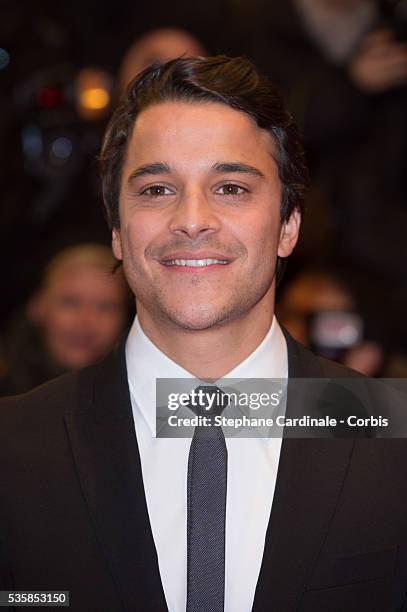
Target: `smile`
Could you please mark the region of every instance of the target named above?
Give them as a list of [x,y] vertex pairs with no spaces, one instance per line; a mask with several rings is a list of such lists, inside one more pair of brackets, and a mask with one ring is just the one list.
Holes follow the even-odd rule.
[[220,264],[223,265],[227,265],[228,261],[224,260],[212,259],[206,258],[208,259],[176,259],[164,261],[163,264],[167,266],[182,266],[203,267]]

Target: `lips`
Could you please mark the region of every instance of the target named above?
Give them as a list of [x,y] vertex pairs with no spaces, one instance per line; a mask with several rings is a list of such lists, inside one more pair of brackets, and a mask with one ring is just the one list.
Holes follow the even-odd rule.
[[162,263],[167,266],[184,266],[199,267],[203,267],[220,264],[221,265],[227,265],[229,261],[225,260],[221,260],[209,258],[205,258],[203,259],[179,259],[167,260]]

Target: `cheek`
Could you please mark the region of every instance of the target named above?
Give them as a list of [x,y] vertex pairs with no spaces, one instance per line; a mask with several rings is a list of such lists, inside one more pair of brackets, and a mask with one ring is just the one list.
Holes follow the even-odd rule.
[[147,221],[142,215],[137,215],[132,218],[131,222],[127,223],[122,231],[122,241],[124,253],[124,258],[131,258],[134,263],[141,262],[144,257],[145,250],[154,238],[156,231],[151,221]]
[[50,338],[56,338],[70,331],[75,325],[75,317],[71,311],[59,308],[54,310],[47,318],[45,326],[45,334]]
[[166,227],[159,215],[144,214],[140,213],[132,217],[131,222],[124,226],[122,233],[123,263],[125,274],[132,289],[133,293],[145,291],[147,286],[154,287],[157,273],[157,265],[151,260],[151,251],[158,245],[168,241],[168,237]]
[[247,230],[245,234],[241,233],[241,239],[247,249],[249,260],[256,261],[257,263],[264,261],[270,264],[271,258],[276,256],[278,245],[278,228],[269,221],[266,221],[262,223],[246,223]]
[[123,319],[120,315],[116,314],[111,314],[100,318],[99,324],[98,328],[100,333],[102,333],[108,336],[115,336],[121,328],[123,323]]

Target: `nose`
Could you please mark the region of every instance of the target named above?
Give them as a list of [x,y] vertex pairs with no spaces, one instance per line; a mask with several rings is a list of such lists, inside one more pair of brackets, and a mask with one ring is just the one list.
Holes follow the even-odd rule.
[[86,331],[89,333],[94,332],[98,325],[98,321],[100,314],[95,304],[91,303],[84,302],[82,305],[77,317],[76,324],[77,322],[77,329],[81,331]]
[[219,231],[221,225],[220,220],[204,193],[196,192],[185,193],[180,199],[169,223],[169,229],[171,233],[193,239],[209,234],[215,233]]

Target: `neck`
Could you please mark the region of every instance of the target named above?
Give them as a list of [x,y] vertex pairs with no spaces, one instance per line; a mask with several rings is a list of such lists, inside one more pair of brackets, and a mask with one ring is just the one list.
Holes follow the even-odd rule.
[[205,380],[217,380],[232,370],[249,356],[259,345],[267,334],[273,321],[274,311],[274,302],[270,300],[266,305],[263,300],[246,315],[246,316],[209,329],[201,330],[186,330],[172,324],[167,325],[151,317],[150,313],[138,305],[138,320],[144,332],[157,347],[172,360],[196,377]]

